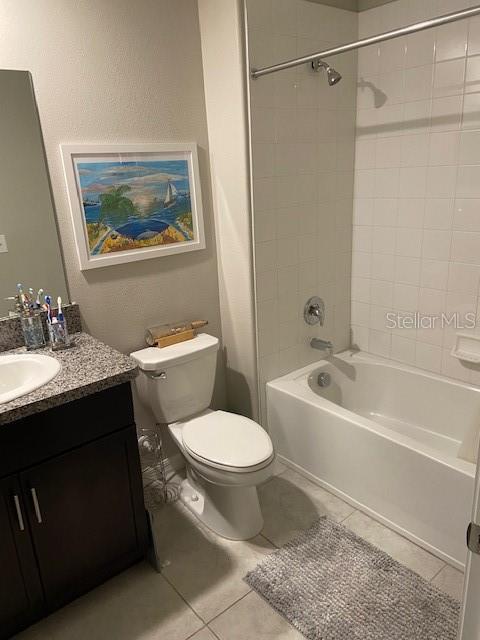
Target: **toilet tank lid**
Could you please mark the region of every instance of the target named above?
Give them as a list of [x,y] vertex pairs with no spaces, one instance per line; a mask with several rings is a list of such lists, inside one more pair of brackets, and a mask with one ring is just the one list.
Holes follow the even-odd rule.
[[153,371],[172,366],[202,357],[207,353],[217,351],[219,344],[219,339],[206,333],[200,333],[195,338],[186,341],[162,348],[154,347],[149,347],[129,354],[137,363],[141,370],[149,371]]

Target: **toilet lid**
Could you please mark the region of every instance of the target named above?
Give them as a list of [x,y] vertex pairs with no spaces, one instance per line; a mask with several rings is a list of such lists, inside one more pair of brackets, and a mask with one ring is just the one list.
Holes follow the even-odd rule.
[[184,423],[182,431],[182,439],[187,450],[195,456],[217,464],[238,468],[254,467],[270,458],[273,454],[273,448],[271,440],[266,431],[257,423],[243,416],[222,411],[212,411]]

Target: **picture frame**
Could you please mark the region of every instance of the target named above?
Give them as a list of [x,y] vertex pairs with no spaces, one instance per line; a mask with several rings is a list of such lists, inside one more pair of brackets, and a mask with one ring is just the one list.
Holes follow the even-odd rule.
[[81,271],[204,249],[205,240],[197,145],[193,143],[145,143],[141,144],[60,144],[77,253]]

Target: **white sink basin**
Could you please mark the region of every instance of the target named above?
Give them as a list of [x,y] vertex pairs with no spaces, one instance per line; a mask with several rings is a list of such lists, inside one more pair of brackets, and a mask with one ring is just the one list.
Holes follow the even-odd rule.
[[0,404],[7,402],[27,394],[44,385],[54,378],[60,370],[60,363],[54,358],[49,356],[37,354],[15,354],[11,355],[0,356]]

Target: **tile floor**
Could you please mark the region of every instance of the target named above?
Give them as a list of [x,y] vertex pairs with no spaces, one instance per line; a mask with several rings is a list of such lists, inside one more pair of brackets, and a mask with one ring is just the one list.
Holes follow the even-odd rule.
[[326,515],[350,528],[454,597],[461,598],[463,574],[289,469],[280,468],[279,473],[259,489],[265,522],[262,533],[248,542],[234,542],[221,539],[202,527],[179,502],[162,508],[156,515],[154,530],[163,565],[162,574],[158,574],[146,563],[139,564],[113,579],[17,636],[17,640],[179,640],[270,640],[274,639],[299,640],[304,638],[243,582],[243,576],[265,556],[306,528],[320,515]]

